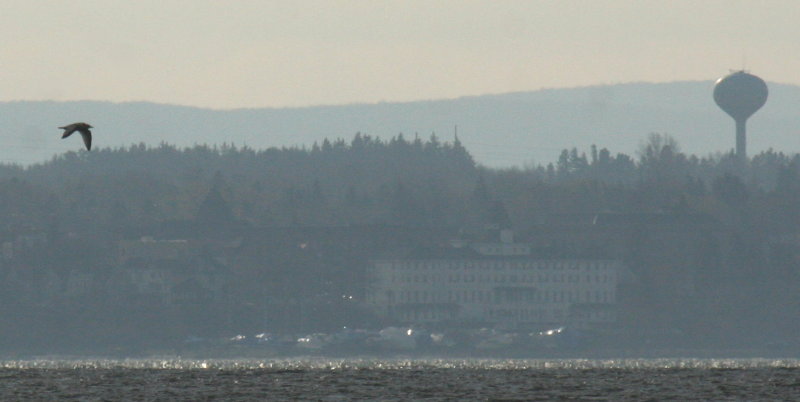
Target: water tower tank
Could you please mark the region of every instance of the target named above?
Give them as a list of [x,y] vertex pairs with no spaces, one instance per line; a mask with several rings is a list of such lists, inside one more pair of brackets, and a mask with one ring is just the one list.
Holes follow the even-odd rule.
[[736,155],[742,162],[746,160],[746,120],[764,105],[768,96],[768,90],[766,84],[761,78],[743,71],[737,71],[717,80],[714,89],[714,99],[717,105],[734,119],[736,123]]

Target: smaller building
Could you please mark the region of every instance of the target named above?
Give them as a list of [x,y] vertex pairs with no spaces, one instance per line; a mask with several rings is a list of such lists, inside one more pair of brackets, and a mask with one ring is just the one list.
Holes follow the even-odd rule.
[[531,245],[524,243],[520,243],[514,242],[514,236],[512,231],[508,229],[504,229],[499,232],[500,242],[479,242],[469,243],[469,247],[480,254],[486,256],[502,256],[506,257],[513,256],[527,256],[531,254]]
[[17,235],[13,240],[0,243],[0,256],[5,260],[10,260],[22,254],[34,252],[37,248],[45,246],[48,242],[47,234],[43,233],[33,233],[31,234]]
[[168,240],[157,240],[149,236],[145,236],[138,240],[124,240],[119,242],[118,247],[118,258],[119,262],[124,264],[131,260],[183,260],[191,258],[200,253],[200,246],[198,242],[190,242],[184,239]]
[[145,297],[171,305],[195,303],[195,299],[221,300],[224,284],[229,280],[228,268],[224,259],[210,251],[212,244],[194,240],[179,239],[161,240],[146,236],[138,240],[130,240],[120,241],[118,245],[117,267],[109,282],[119,296],[134,297]]

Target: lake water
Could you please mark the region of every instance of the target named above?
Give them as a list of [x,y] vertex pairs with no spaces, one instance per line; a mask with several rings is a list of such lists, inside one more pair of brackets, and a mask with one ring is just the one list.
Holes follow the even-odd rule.
[[603,400],[800,400],[800,359],[619,359],[597,360],[565,359],[541,360],[453,359],[349,359],[293,358],[260,360],[248,359],[211,360],[149,359],[112,360],[102,359],[42,359],[0,362],[0,400],[167,400],[420,400],[541,400],[564,399]]

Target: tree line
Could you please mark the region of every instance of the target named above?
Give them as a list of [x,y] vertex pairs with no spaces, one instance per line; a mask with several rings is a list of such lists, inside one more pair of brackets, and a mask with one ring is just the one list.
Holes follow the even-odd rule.
[[555,162],[508,170],[478,165],[458,138],[442,142],[438,137],[406,139],[402,134],[386,140],[358,133],[349,141],[327,139],[310,147],[255,149],[225,144],[218,146],[199,145],[182,149],[164,143],[154,147],[139,144],[124,148],[64,153],[47,162],[26,167],[0,165],[0,195],[1,237],[22,233],[50,231],[100,235],[104,239],[152,230],[164,221],[194,219],[211,188],[215,187],[230,209],[230,217],[254,226],[310,226],[378,223],[417,226],[447,226],[471,231],[503,218],[516,230],[525,231],[546,215],[611,211],[646,212],[683,208],[709,214],[728,224],[742,224],[731,215],[759,217],[749,223],[769,232],[793,231],[800,213],[794,201],[800,190],[800,156],[768,150],[752,157],[745,172],[738,171],[732,152],[701,157],[685,154],[670,135],[650,134],[635,157],[592,145],[586,153],[575,148],[562,151]]

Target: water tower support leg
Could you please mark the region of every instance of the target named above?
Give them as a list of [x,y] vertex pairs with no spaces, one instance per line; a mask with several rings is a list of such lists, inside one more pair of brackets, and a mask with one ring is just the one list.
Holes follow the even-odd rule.
[[740,163],[744,164],[747,160],[746,145],[746,119],[736,119],[736,156]]

